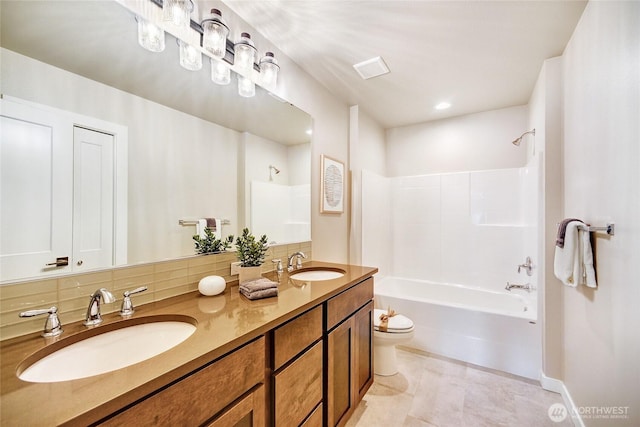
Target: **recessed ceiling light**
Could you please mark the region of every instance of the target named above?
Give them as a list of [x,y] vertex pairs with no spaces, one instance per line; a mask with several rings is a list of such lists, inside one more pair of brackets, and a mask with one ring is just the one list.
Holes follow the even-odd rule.
[[447,109],[451,107],[451,104],[447,102],[442,102],[438,104],[433,107],[437,110],[442,110]]
[[363,79],[368,79],[389,73],[390,71],[388,67],[384,61],[382,57],[378,56],[362,62],[357,64],[353,65],[354,68]]

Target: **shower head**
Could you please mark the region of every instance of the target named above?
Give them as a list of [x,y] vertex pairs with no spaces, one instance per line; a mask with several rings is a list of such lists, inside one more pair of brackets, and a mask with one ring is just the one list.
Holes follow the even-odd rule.
[[272,181],[273,181],[273,177],[272,172],[275,172],[276,175],[280,173],[280,170],[274,166],[273,165],[269,165],[269,180]]
[[535,135],[535,128],[530,131],[525,132],[512,142],[513,145],[518,146],[520,145],[522,139],[525,135],[530,134]]

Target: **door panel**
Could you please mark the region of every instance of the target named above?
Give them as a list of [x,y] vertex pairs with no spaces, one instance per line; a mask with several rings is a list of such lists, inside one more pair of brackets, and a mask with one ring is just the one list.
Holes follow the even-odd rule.
[[72,216],[72,202],[71,198],[73,149],[71,130],[57,114],[1,99],[0,132],[1,147],[0,157],[0,280],[5,281],[18,278],[35,277],[70,270],[69,266],[45,266],[60,257],[71,256]]
[[78,271],[103,267],[113,266],[114,178],[113,166],[114,162],[114,136],[108,134],[74,126],[74,219],[73,223],[74,233],[73,249],[74,269]]

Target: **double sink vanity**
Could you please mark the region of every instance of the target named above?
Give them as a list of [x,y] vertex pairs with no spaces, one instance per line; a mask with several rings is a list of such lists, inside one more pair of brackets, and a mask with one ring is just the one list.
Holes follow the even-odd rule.
[[[241,296],[233,283],[221,295],[205,297],[195,292],[136,307],[134,314],[126,320],[116,313],[105,315],[103,323],[88,329],[79,322],[63,326],[64,332],[58,337],[45,339],[36,333],[0,342],[1,371],[1,425],[120,425],[301,426],[344,425],[373,381],[372,347],[373,275],[378,270],[374,268],[311,261],[292,273],[265,273],[266,277],[279,282],[277,297],[251,301]],[[54,353],[63,362],[53,362],[41,372],[34,371],[35,363]],[[78,348],[75,355],[63,354],[74,347]],[[64,368],[64,357],[72,363]]]

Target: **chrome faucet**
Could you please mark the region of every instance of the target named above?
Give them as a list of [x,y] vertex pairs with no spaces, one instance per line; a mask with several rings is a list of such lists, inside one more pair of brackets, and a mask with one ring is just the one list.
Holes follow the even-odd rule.
[[523,267],[526,271],[527,276],[532,276],[532,263],[531,258],[527,255],[525,262],[525,264],[522,264],[518,265],[517,271],[519,274],[521,270]]
[[505,289],[505,290],[510,291],[512,290],[510,289],[522,289],[528,291],[526,292],[530,292],[535,289],[534,286],[533,286],[529,283],[523,285],[512,283],[507,282]]
[[48,318],[45,322],[44,329],[41,336],[48,337],[54,337],[59,335],[63,332],[61,323],[57,314],[58,310],[56,306],[51,306],[53,307],[47,309],[43,309],[31,310],[19,313],[19,317],[31,317],[46,314],[48,314]]
[[302,263],[301,259],[303,258],[305,259],[308,257],[302,252],[299,251],[294,253],[288,257],[288,264],[287,271],[290,272],[294,270],[293,262],[295,258],[296,260],[297,258],[296,267],[294,268],[298,269],[302,267]]
[[87,310],[86,317],[85,321],[82,323],[86,326],[91,326],[96,325],[102,322],[102,319],[100,311],[100,300],[102,299],[104,303],[111,303],[115,301],[115,296],[105,288],[100,288],[93,293],[90,298],[90,302]]

